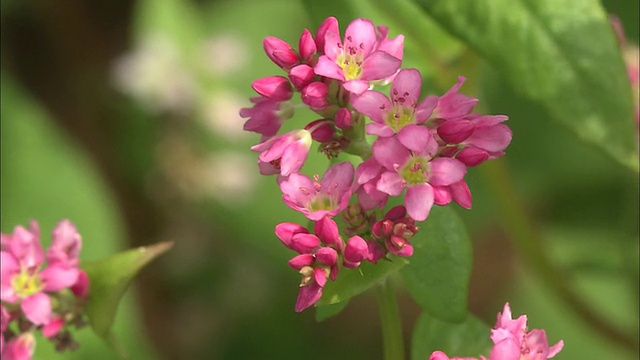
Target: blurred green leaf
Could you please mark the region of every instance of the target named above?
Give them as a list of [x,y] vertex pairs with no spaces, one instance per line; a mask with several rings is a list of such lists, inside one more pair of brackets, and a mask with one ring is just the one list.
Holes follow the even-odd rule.
[[337,315],[345,309],[348,304],[348,299],[337,303],[328,305],[320,306],[316,307],[316,321],[321,322],[329,318]]
[[410,264],[401,271],[409,292],[417,303],[426,311],[438,318],[456,322],[464,320],[467,314],[467,300],[472,261],[472,255],[471,244],[463,223],[451,207],[434,207],[425,223],[411,240],[414,247],[414,253],[410,259]]
[[93,329],[98,335],[104,338],[108,338],[110,329],[113,323],[119,303],[129,284],[139,271],[151,261],[168,250],[173,246],[173,242],[162,242],[151,246],[134,249],[119,253],[104,259],[89,263],[83,266],[90,279],[90,295],[86,305],[86,311]]
[[393,257],[391,261],[381,260],[376,264],[365,262],[357,269],[351,270],[343,269],[335,282],[329,280],[324,288],[322,297],[317,303],[318,306],[334,304],[345,301],[355,296],[364,292],[375,285],[386,277],[404,267],[408,262],[405,258]]
[[142,0],[137,3],[135,13],[133,34],[135,39],[139,41],[149,37],[160,36],[165,36],[169,38],[183,51],[188,51],[195,47],[205,38],[204,21],[204,16],[198,9],[193,2],[184,0]]
[[[322,1],[310,0],[301,0],[314,25],[310,30],[313,35],[319,26],[326,18],[331,16],[335,17],[339,20],[344,21],[350,21],[358,17],[357,12],[353,3],[345,0]],[[342,24],[343,29],[346,25]]]
[[466,42],[507,78],[515,90],[543,105],[556,120],[568,127],[584,140],[600,147],[621,163],[633,169],[638,170],[638,157],[635,144],[634,115],[630,84],[618,44],[607,15],[597,0],[574,1],[570,0],[465,0],[458,1],[428,0],[414,0],[429,14],[446,29]]
[[433,317],[426,313],[423,313],[418,320],[414,329],[412,340],[412,359],[419,360],[428,359],[429,355],[434,351],[439,350],[444,352],[448,355],[457,357],[470,356],[476,357],[480,355],[488,355],[492,346],[490,339],[490,330],[488,326],[472,315],[469,315],[464,322],[457,324],[446,322]]

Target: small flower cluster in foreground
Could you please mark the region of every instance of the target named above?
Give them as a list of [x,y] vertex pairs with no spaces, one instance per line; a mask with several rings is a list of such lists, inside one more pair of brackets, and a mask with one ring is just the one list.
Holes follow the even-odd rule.
[[79,268],[79,254],[81,247],[81,238],[73,224],[67,220],[63,220],[53,230],[52,243],[45,253],[40,242],[40,232],[37,222],[31,221],[30,230],[18,225],[12,234],[1,234],[1,286],[0,290],[1,326],[0,351],[3,359],[31,359],[35,349],[34,332],[39,331],[47,338],[54,342],[57,350],[73,349],[77,346],[66,327],[72,325],[83,327],[82,306],[88,295],[89,280],[85,272]]
[[[302,311],[317,302],[328,279],[336,280],[340,267],[355,269],[364,261],[374,262],[392,256],[411,256],[414,251],[409,239],[419,230],[415,222],[426,220],[433,205],[447,205],[453,201],[465,208],[471,208],[471,193],[464,179],[467,169],[503,155],[511,140],[511,130],[502,123],[508,119],[503,115],[483,115],[473,112],[477,99],[458,93],[466,79],[461,76],[453,87],[441,96],[431,95],[421,98],[422,77],[418,69],[401,69],[404,40],[402,35],[390,39],[388,27],[374,25],[367,19],[356,19],[348,25],[342,39],[336,18],[330,17],[325,20],[314,35],[306,28],[300,36],[297,50],[283,40],[273,37],[265,38],[263,44],[267,56],[285,72],[286,76],[270,76],[253,81],[252,86],[259,96],[252,98],[253,107],[241,109],[240,115],[247,119],[243,129],[261,134],[261,142],[251,148],[258,153],[259,171],[264,175],[276,175],[285,204],[306,216],[314,224],[309,228],[293,223],[281,223],[276,228],[276,233],[284,245],[298,253],[289,264],[303,275],[295,311]],[[300,174],[314,140],[329,159],[336,159],[342,152],[359,156],[363,161],[356,168],[349,162],[335,163],[322,177]],[[295,107],[305,106],[318,115],[318,119],[286,133],[279,133],[284,121],[293,118]],[[401,197],[404,203],[381,215],[389,197]],[[346,225],[341,230],[333,219],[340,214]],[[381,92],[373,88],[389,84],[389,91]],[[299,93],[302,105],[293,103],[294,93]],[[345,243],[340,233],[350,236]]]
[[[550,347],[544,330],[536,329],[527,332],[527,319],[526,315],[522,315],[516,319],[512,319],[510,306],[507,302],[504,307],[503,312],[498,314],[496,325],[491,331],[491,339],[494,344],[489,357],[480,356],[479,360],[543,360],[552,358],[562,350],[564,343],[562,340]],[[440,351],[436,351],[431,354],[429,360],[478,360],[477,358],[467,357],[462,358],[458,357],[449,358],[446,354]]]

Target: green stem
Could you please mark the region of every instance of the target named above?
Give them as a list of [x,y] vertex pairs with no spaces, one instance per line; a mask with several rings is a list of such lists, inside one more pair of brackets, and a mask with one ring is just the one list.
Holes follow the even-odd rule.
[[404,359],[404,344],[401,324],[397,302],[395,295],[394,290],[389,278],[387,278],[376,287],[376,296],[379,308],[383,342],[384,356],[384,360],[393,360]]
[[576,291],[571,281],[562,270],[552,263],[543,250],[543,243],[534,228],[527,215],[524,207],[519,198],[518,193],[510,177],[504,160],[498,160],[483,164],[481,172],[492,192],[494,198],[499,208],[503,225],[521,256],[526,260],[536,273],[570,309],[574,311],[591,329],[607,339],[634,352],[638,351],[638,340],[613,326],[593,309]]

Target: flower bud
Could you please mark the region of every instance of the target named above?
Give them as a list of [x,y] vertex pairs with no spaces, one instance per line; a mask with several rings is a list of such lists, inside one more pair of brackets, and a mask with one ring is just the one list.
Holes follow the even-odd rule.
[[471,121],[465,120],[448,120],[438,126],[437,131],[438,134],[443,141],[450,144],[458,144],[464,141],[472,134],[475,129],[475,125]]
[[303,102],[307,105],[313,110],[321,110],[327,107],[329,104],[327,97],[328,95],[328,89],[327,85],[322,82],[315,81],[306,86],[302,91],[301,98]]
[[300,254],[294,257],[288,261],[288,264],[293,268],[297,270],[301,270],[302,268],[311,266],[315,261],[313,255],[309,253],[304,253],[306,254]]
[[320,245],[320,240],[317,236],[310,234],[306,234],[300,233],[293,236],[291,240],[291,249],[300,253],[311,253],[312,250]]
[[352,116],[350,111],[346,108],[340,108],[337,112],[335,116],[335,122],[336,126],[342,129],[346,129],[352,126]]
[[323,264],[328,266],[332,266],[336,264],[338,256],[336,250],[330,247],[322,247],[315,252],[315,257],[317,261]]
[[332,140],[334,133],[334,128],[329,120],[325,119],[320,119],[312,122],[307,125],[304,129],[311,131],[311,135],[313,139],[319,142],[327,142]]
[[305,29],[301,35],[299,42],[300,58],[301,56],[302,61],[306,62],[312,59],[313,56],[317,53],[317,49],[316,44],[311,34],[308,29]]
[[468,146],[463,149],[457,153],[456,158],[467,166],[476,166],[480,164],[489,159],[489,155],[486,151],[476,148],[472,146]]
[[369,254],[369,250],[367,242],[359,236],[352,236],[347,242],[344,253],[344,266],[348,268],[355,268],[359,266],[362,261],[368,258]]
[[298,56],[293,48],[289,44],[282,40],[278,38],[269,36],[263,40],[263,47],[268,57],[275,63],[282,68],[288,69],[295,65],[299,62]]
[[279,101],[286,101],[292,98],[293,90],[291,84],[287,78],[280,76],[269,76],[255,80],[252,84],[252,88],[260,95]]
[[288,74],[289,78],[296,89],[301,90],[303,89],[312,82],[316,75],[312,67],[306,64],[300,64],[292,67]]

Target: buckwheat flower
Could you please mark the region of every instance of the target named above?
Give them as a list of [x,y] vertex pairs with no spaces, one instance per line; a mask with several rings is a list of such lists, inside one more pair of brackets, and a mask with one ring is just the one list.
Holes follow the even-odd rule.
[[426,219],[434,202],[434,191],[433,186],[448,186],[462,180],[466,172],[466,166],[458,160],[444,157],[434,158],[434,149],[437,145],[432,137],[415,139],[415,145],[421,145],[412,147],[418,151],[407,149],[401,142],[394,137],[385,138],[381,137],[374,143],[373,152],[376,159],[385,169],[377,185],[377,189],[392,196],[399,196],[406,187],[406,192],[404,202],[410,217],[417,221],[422,221]]
[[[413,219],[406,217],[407,213],[406,208],[400,205],[389,210],[385,215],[383,219],[373,224],[372,229],[372,235],[383,242],[387,252],[397,256],[410,257],[413,253],[413,247],[409,240],[418,230]],[[371,246],[369,251],[372,251]]]
[[274,137],[262,143],[253,146],[250,150],[260,153],[258,158],[260,173],[264,175],[270,175],[279,174],[286,177],[293,173],[297,173],[303,166],[308,154],[312,141],[311,133],[306,130],[298,130]]
[[476,98],[471,97],[458,93],[458,91],[467,79],[460,75],[456,84],[443,95],[439,97],[432,97],[429,101],[436,101],[436,105],[428,121],[437,123],[441,120],[453,119],[470,114],[473,109],[479,100]]
[[262,141],[277,134],[281,127],[283,122],[293,116],[293,108],[289,101],[281,101],[262,96],[250,98],[250,101],[255,105],[251,108],[242,108],[239,113],[242,118],[249,118],[244,125],[244,130],[258,133],[262,135]]
[[391,101],[387,96],[376,90],[369,90],[356,97],[351,104],[355,110],[371,118],[374,122],[366,124],[366,133],[386,137],[392,136],[397,133],[403,132],[402,138],[406,137],[405,132],[412,133],[418,131],[428,132],[428,129],[415,126],[423,123],[428,119],[436,105],[435,98],[429,97],[418,103],[422,78],[419,71],[415,69],[401,69],[392,84],[390,92]]
[[355,175],[356,181],[359,186],[356,192],[359,202],[364,210],[370,210],[376,208],[383,208],[389,195],[385,192],[378,190],[377,186],[384,168],[375,159],[375,157],[371,157],[358,165]]
[[260,95],[280,102],[290,100],[293,93],[293,89],[291,84],[288,79],[281,76],[269,76],[255,80],[252,84],[252,88]]
[[553,357],[562,350],[564,343],[562,340],[550,347],[545,332],[545,330],[535,329],[527,333],[527,317],[523,315],[514,320],[511,317],[511,309],[507,302],[504,307],[503,312],[498,314],[497,322],[491,332],[491,338],[494,343],[489,359],[492,360],[511,359],[526,360],[545,360]]
[[35,338],[31,332],[26,332],[12,339],[3,347],[1,355],[2,359],[13,360],[31,360],[34,354],[35,350]]
[[340,38],[340,34],[334,29],[326,31],[324,42],[324,55],[320,56],[314,70],[316,74],[341,81],[345,89],[356,94],[360,94],[369,88],[369,82],[384,79],[395,74],[401,64],[401,60],[382,50],[377,50],[378,44],[378,37],[374,26],[369,20],[358,18],[349,24],[345,32],[344,43]]
[[280,182],[280,187],[283,193],[283,201],[290,207],[295,210],[303,213],[308,219],[316,221],[320,220],[326,216],[332,217],[337,215],[347,206],[352,193],[351,188],[353,181],[354,172],[353,165],[348,162],[343,162],[332,166],[326,171],[321,180],[318,180],[317,177],[313,180],[305,175],[294,173],[290,174],[288,178]]
[[2,277],[0,284],[0,299],[8,303],[19,303],[22,311],[28,320],[36,325],[43,325],[48,323],[51,319],[52,304],[47,292],[54,292],[73,286],[78,279],[79,271],[75,266],[69,264],[74,262],[73,255],[73,245],[67,249],[53,252],[54,262],[42,270],[43,262],[43,253],[36,224],[32,222],[32,231],[28,231],[20,226],[16,227],[7,248],[0,252],[1,261],[0,270]]

